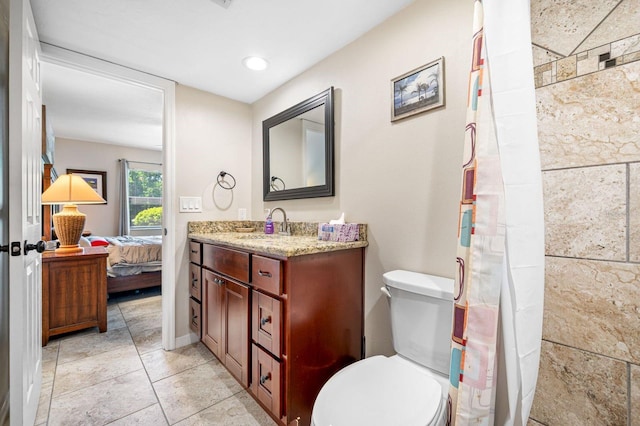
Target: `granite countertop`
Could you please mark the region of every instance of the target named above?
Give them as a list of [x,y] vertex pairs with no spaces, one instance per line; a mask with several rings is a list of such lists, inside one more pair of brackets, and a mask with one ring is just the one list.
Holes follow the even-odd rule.
[[[272,234],[264,234],[260,225],[265,222],[251,223],[235,221],[197,223],[190,221],[189,226],[188,238],[207,243],[218,244],[233,248],[250,250],[256,252],[280,256],[289,257],[318,253],[365,247],[369,244],[366,240],[366,225],[362,225],[362,231],[359,241],[345,242],[322,241],[317,238],[317,224],[304,223],[304,225],[292,226],[292,236],[281,235],[276,232]],[[257,230],[253,232],[233,232],[236,228],[252,227]],[[316,234],[310,235],[309,229],[315,229]],[[297,235],[295,231],[299,231],[301,235]]]

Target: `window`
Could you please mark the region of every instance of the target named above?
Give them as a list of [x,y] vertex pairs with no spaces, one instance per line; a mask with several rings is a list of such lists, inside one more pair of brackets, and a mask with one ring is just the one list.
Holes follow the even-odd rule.
[[146,229],[161,228],[162,224],[162,173],[159,171],[155,171],[136,169],[129,169],[128,174],[128,203],[130,226],[132,230],[137,229]]

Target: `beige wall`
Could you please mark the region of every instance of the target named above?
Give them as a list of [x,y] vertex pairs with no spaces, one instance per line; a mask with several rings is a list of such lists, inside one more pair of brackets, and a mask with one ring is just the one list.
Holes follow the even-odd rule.
[[532,28],[534,48],[538,127],[543,176],[546,236],[546,280],[542,351],[537,389],[531,416],[531,425],[640,425],[640,265],[640,121],[638,115],[640,108],[640,2],[633,0],[596,2],[587,9],[581,5],[538,0],[532,3]]
[[[472,8],[464,1],[441,1],[419,0],[365,35],[253,104],[252,161],[252,219],[261,220],[265,208],[283,207],[292,221],[323,221],[338,217],[344,211],[347,221],[369,224],[369,246],[366,252],[365,303],[367,355],[393,353],[386,300],[380,293],[383,272],[399,268],[450,277],[454,276],[457,215],[465,119],[465,104],[470,52],[469,43],[472,25]],[[330,87],[335,88],[336,154],[336,197],[270,202],[262,202],[262,121],[291,106]],[[390,123],[390,80],[441,56],[445,57],[446,107],[397,122]]]
[[[185,86],[177,85],[176,90],[176,135],[175,178],[176,198],[175,202],[176,220],[176,274],[177,278],[175,299],[176,307],[176,336],[179,340],[177,344],[184,344],[189,337],[188,316],[189,283],[188,278],[187,223],[191,221],[206,220],[232,220],[238,218],[238,208],[250,209],[251,179],[252,174],[250,158],[251,146],[251,110],[249,105],[235,101]],[[178,200],[179,196],[200,196],[203,200],[203,213],[178,213]],[[236,187],[231,191],[221,189],[215,182],[220,171],[224,171],[233,175],[236,180]]]
[[119,202],[118,183],[118,174],[119,164],[118,159],[123,158],[129,160],[162,163],[162,151],[157,151],[132,148],[122,146],[82,141],[60,138],[56,138],[54,167],[59,175],[66,173],[67,168],[84,170],[107,171],[107,205],[85,205],[78,208],[87,215],[85,229],[91,231],[93,235],[102,236],[113,236],[118,235]]

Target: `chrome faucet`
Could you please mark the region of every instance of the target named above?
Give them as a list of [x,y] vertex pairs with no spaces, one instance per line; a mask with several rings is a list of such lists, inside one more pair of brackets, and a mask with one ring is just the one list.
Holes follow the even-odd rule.
[[283,217],[283,221],[280,226],[280,232],[278,232],[282,235],[291,235],[289,223],[288,224],[286,213],[282,208],[278,207],[277,207],[273,209],[272,209],[268,215],[267,218],[272,218],[272,214],[276,211],[278,210],[282,212]]

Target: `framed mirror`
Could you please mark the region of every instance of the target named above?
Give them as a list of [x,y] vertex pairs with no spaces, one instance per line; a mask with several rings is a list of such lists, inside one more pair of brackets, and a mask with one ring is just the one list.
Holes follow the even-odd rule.
[[263,122],[263,189],[264,201],[334,196],[334,127],[333,86],[326,90],[264,121]]

